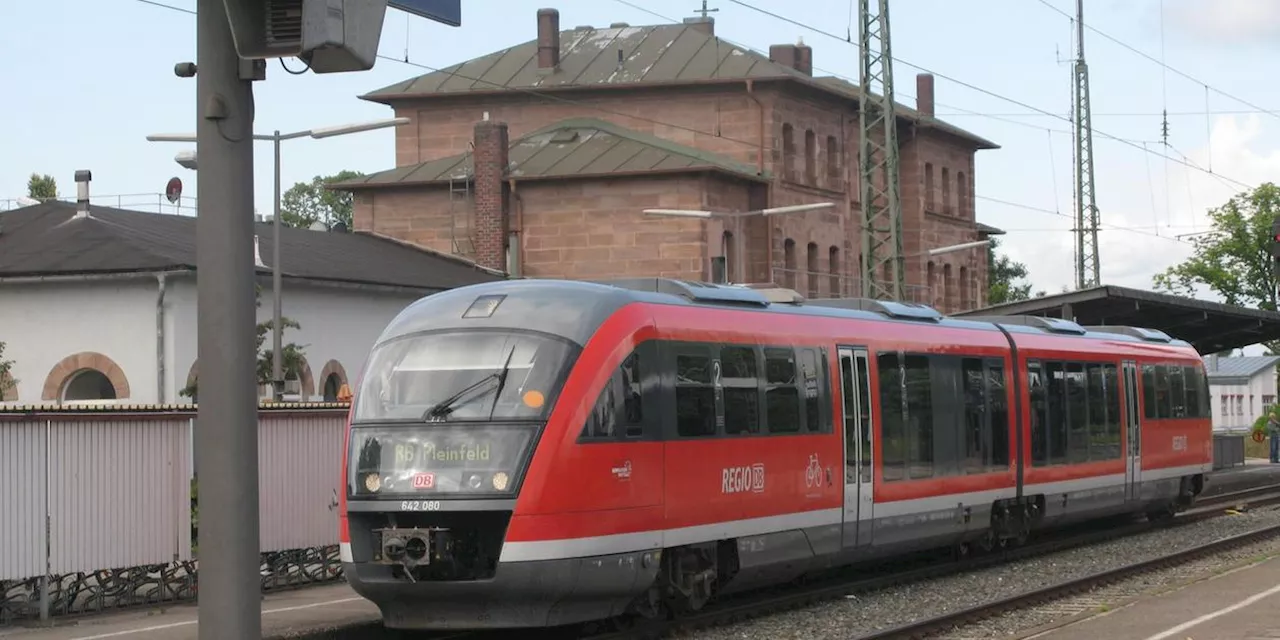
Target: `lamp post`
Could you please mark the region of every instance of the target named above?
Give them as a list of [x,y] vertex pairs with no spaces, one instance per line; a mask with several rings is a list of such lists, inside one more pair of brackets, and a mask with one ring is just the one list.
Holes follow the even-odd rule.
[[[281,143],[286,140],[307,137],[320,139],[402,125],[411,121],[408,117],[395,118],[304,130],[283,134],[277,129],[271,134],[253,134],[253,139],[257,141],[269,141],[273,142],[274,162],[273,248],[272,278],[273,282],[273,326],[272,375],[273,399],[278,402],[282,400],[284,385],[282,354],[282,281],[280,240],[281,236]],[[153,134],[145,137],[149,142],[196,142],[196,134]],[[174,160],[184,168],[195,170],[199,164],[196,152],[190,150],[177,153]]]

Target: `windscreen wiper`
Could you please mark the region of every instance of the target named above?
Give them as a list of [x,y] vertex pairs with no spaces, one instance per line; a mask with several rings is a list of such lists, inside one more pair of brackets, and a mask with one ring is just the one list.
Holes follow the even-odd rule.
[[[441,418],[446,416],[458,406],[462,398],[471,392],[490,382],[497,381],[496,395],[500,395],[504,386],[510,362],[514,352],[514,345],[509,352],[502,370],[487,375],[427,409],[422,416],[423,422],[435,418]],[[497,397],[495,397],[495,406],[496,408]]]
[[423,422],[433,418],[438,418],[446,416],[451,413],[458,403],[465,395],[487,383],[493,382],[500,379],[500,372],[495,372],[487,375],[427,409],[422,416]]
[[494,395],[494,399],[488,419],[491,422],[496,409],[496,407],[507,379],[509,371],[509,366],[515,350],[515,345],[513,345],[509,352],[502,369],[498,375],[498,385]]

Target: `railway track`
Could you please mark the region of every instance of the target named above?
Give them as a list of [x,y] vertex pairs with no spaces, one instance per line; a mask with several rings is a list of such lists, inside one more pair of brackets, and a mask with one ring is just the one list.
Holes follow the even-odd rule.
[[[858,578],[843,575],[799,586],[791,586],[740,595],[717,603],[700,612],[673,620],[642,624],[627,629],[603,628],[605,624],[519,631],[520,637],[530,640],[633,640],[661,638],[676,632],[705,629],[794,610],[832,600],[1030,559],[1038,556],[1101,543],[1163,528],[1175,528],[1222,515],[1232,507],[1252,508],[1280,503],[1280,482],[1209,496],[1198,501],[1196,506],[1168,520],[1131,522],[1103,530],[1082,527],[1021,547],[939,563],[937,555],[908,570],[887,568],[868,576],[865,569],[857,570]],[[1012,610],[1041,604],[1147,571],[1151,571],[1280,534],[1280,526],[1240,535],[1145,562],[1063,583],[1029,593],[867,635],[857,639],[922,638]],[[381,640],[484,640],[509,637],[506,632],[467,631],[424,633],[395,632],[373,622],[366,627],[303,636],[308,639]]]
[[[868,577],[838,577],[801,586],[743,595],[722,601],[701,612],[672,620],[639,625],[628,629],[595,632],[565,631],[551,637],[573,637],[594,640],[628,640],[661,638],[676,632],[706,629],[810,606],[826,601],[981,569],[1113,540],[1162,528],[1179,527],[1222,515],[1232,507],[1253,508],[1280,503],[1280,484],[1269,484],[1202,498],[1196,506],[1168,520],[1128,523],[1112,528],[1057,536],[1021,547],[948,562],[929,564],[904,571],[889,571]],[[1280,535],[1280,524],[1177,552],[1152,560],[1123,567],[1005,599],[863,636],[857,640],[877,640],[893,638],[921,638],[1008,611],[1038,604],[1084,591],[1128,577],[1182,563],[1217,552]]]
[[[1023,609],[1086,592],[1146,573],[1179,565],[1208,556],[1280,536],[1280,525],[1273,525],[1147,560],[1067,581],[1030,592],[897,627],[860,636],[856,640],[888,640],[928,638],[1006,612]],[[1073,606],[1063,614],[1077,613],[1083,609]],[[1098,601],[1096,605],[1107,604]]]

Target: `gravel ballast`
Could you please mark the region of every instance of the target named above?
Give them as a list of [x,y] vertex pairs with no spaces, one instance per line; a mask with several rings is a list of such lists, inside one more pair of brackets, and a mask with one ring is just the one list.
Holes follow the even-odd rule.
[[[1169,529],[1159,530],[990,568],[853,596],[806,608],[706,630],[682,633],[676,637],[704,640],[738,640],[746,638],[792,638],[841,640],[990,602],[1188,548],[1271,525],[1280,524],[1280,507],[1268,507],[1236,515],[1224,516]],[[1267,541],[1178,567],[1146,574],[1082,596],[1074,606],[1039,606],[1030,616],[1017,613],[994,618],[968,627],[954,637],[997,637],[1050,622],[1054,619],[1108,603],[1093,601],[1110,589],[1116,589],[1116,598],[1187,581],[1192,566],[1210,572],[1223,565],[1259,555],[1263,548],[1280,547],[1280,542]]]

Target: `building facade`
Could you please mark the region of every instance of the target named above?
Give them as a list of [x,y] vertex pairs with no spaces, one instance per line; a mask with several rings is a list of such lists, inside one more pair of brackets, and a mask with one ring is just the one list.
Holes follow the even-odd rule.
[[[12,362],[9,381],[0,386],[0,403],[33,405],[70,403],[179,404],[196,400],[182,391],[198,385],[195,218],[88,206],[87,200],[77,204],[51,202],[0,213],[0,342],[6,343],[2,358]],[[365,234],[285,228],[280,238],[283,259],[282,315],[300,326],[284,328],[283,343],[299,345],[303,356],[296,370],[286,370],[285,400],[335,400],[343,384],[353,385],[376,338],[395,315],[417,299],[445,289],[503,278],[460,258]],[[255,256],[259,292],[258,322],[272,319],[272,225],[258,223]],[[272,397],[270,383],[259,385],[263,399]],[[271,349],[271,333],[266,333],[263,349]]]
[[1280,356],[1252,356],[1222,357],[1211,355],[1205,358],[1213,420],[1214,431],[1248,431],[1259,417],[1275,404],[1277,393],[1277,366],[1280,362]]
[[[862,295],[858,117],[859,88],[838,78],[814,76],[812,50],[804,44],[772,46],[768,58],[717,38],[710,18],[690,18],[682,24],[560,28],[558,11],[543,8],[536,18],[537,39],[361,96],[387,105],[411,123],[397,130],[395,168],[336,186],[355,192],[354,227],[469,258],[485,266],[521,276],[582,278],[662,276],[711,281],[713,258],[722,258],[730,282],[775,282],[815,297]],[[917,77],[918,108],[898,107],[903,245],[909,297],[949,312],[982,307],[986,297],[987,252],[982,246],[929,257],[927,250],[976,241],[995,230],[976,223],[973,194],[975,153],[997,145],[934,118],[933,77]],[[788,215],[698,218],[644,215],[644,208],[735,212],[831,201],[833,209]]]

